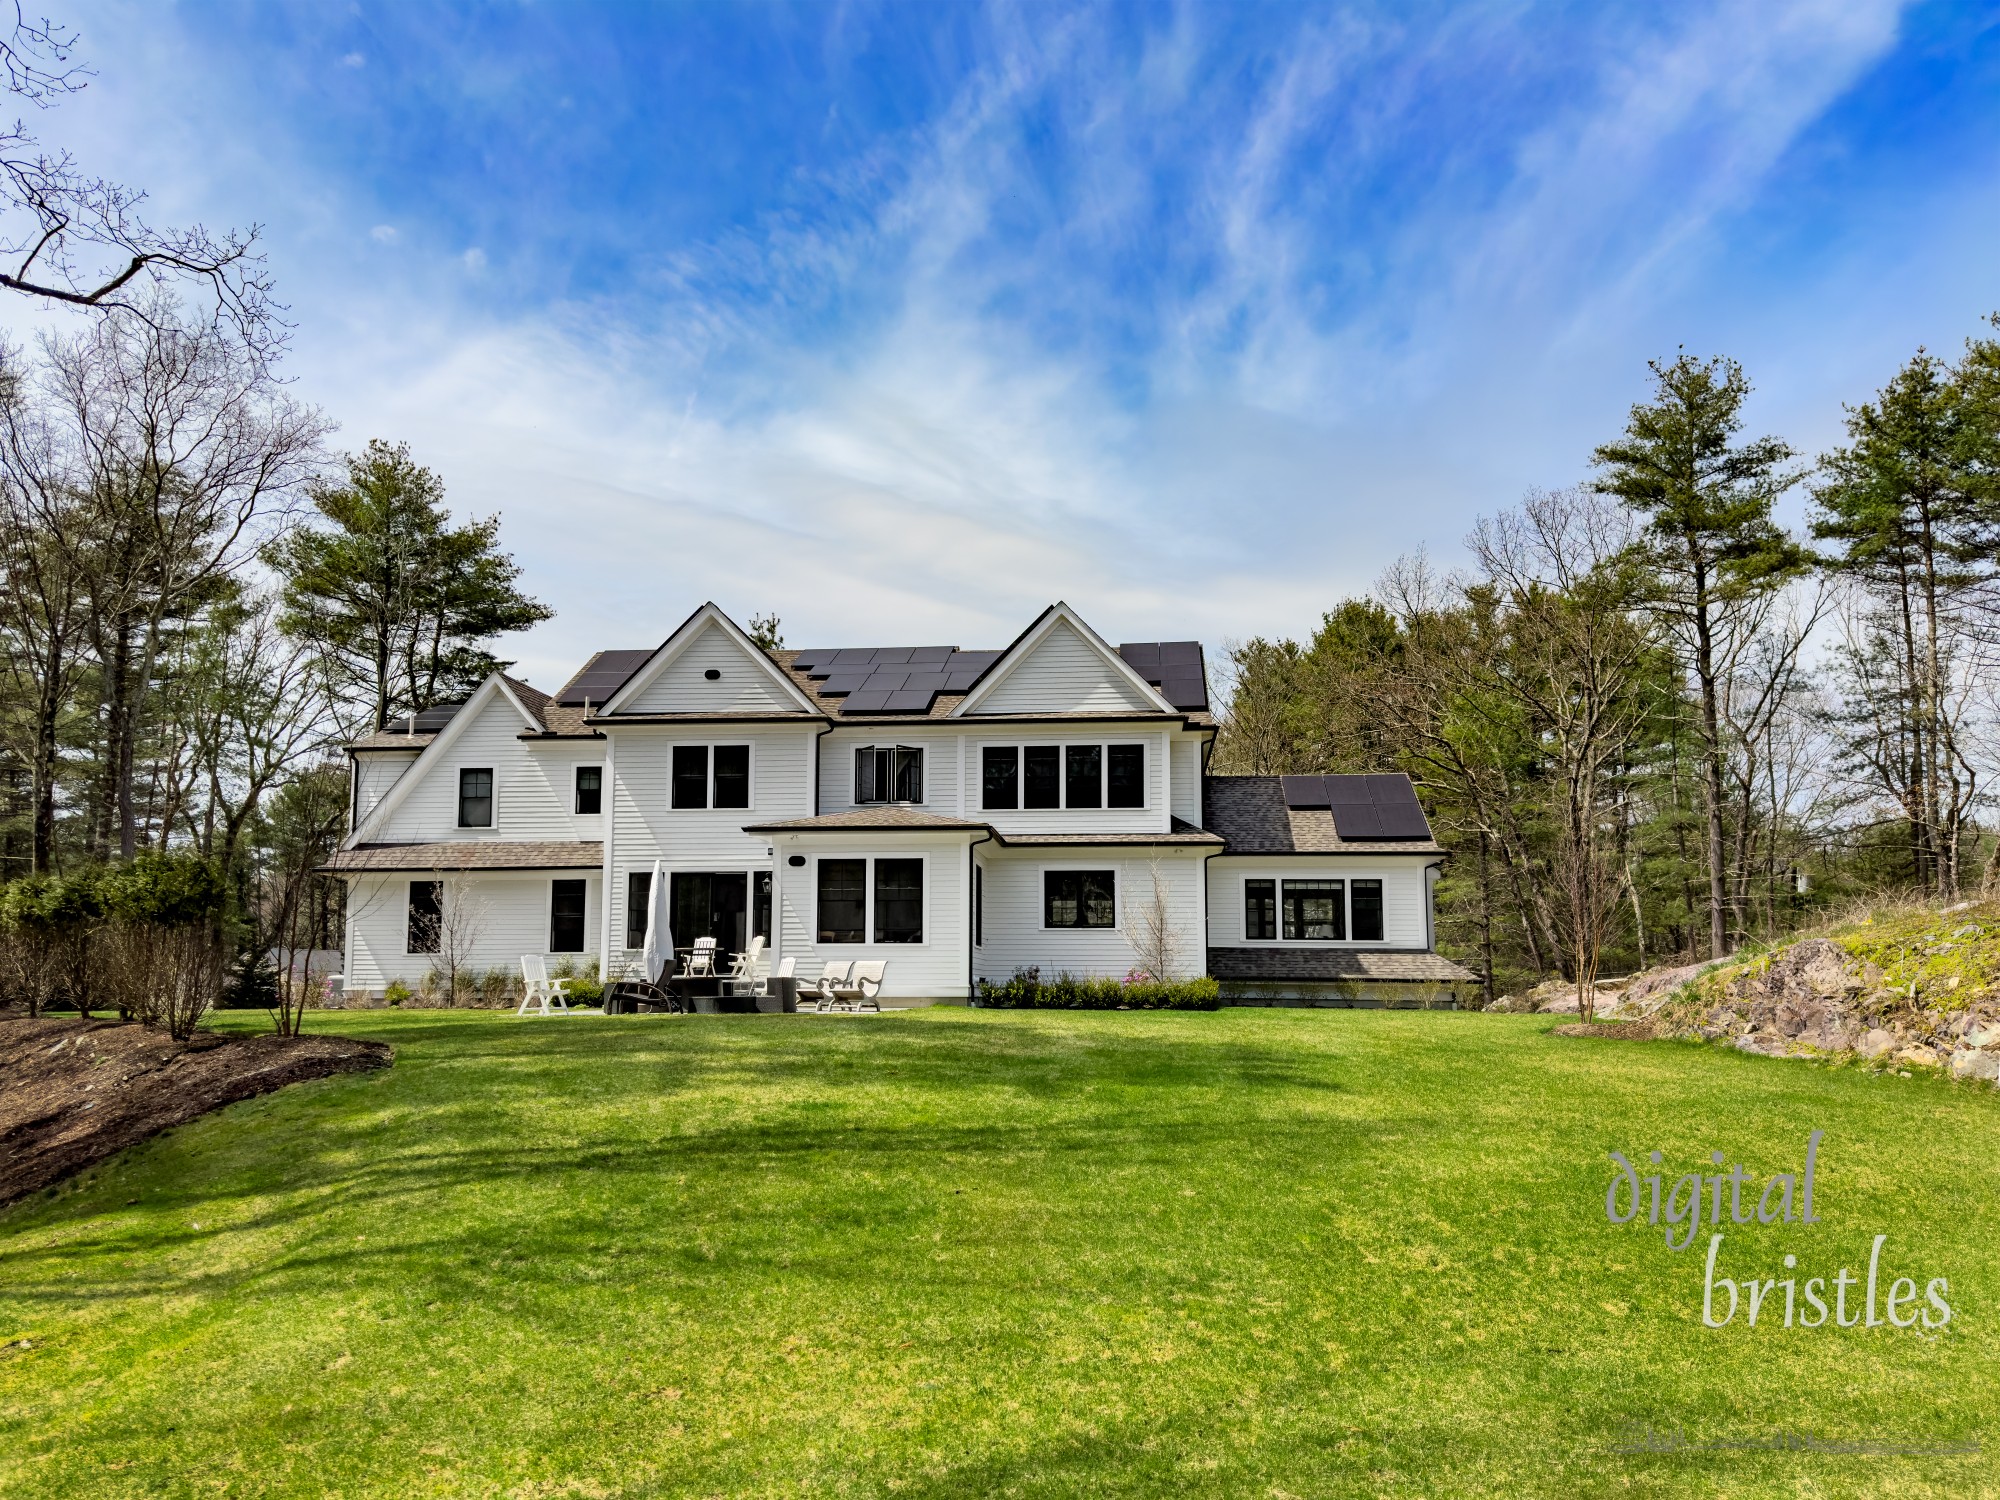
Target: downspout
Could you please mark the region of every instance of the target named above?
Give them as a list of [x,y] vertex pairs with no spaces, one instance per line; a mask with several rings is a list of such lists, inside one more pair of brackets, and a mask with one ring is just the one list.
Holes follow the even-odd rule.
[[819,742],[837,726],[829,718],[816,733],[810,747],[809,768],[812,790],[811,816],[818,817],[821,810],[821,772]]
[[[602,814],[603,850],[601,888],[600,983],[608,985],[611,979],[610,962],[615,861],[614,853],[617,810],[615,763],[615,742],[607,731],[599,731],[605,743],[602,797],[606,803]],[[586,698],[583,724],[589,728],[589,706]]]
[[990,828],[980,836],[967,844],[968,861],[967,906],[968,1002],[976,997],[976,968],[978,946],[974,940],[977,915],[975,904],[978,898],[976,858],[973,851],[981,843],[993,841],[995,836]]

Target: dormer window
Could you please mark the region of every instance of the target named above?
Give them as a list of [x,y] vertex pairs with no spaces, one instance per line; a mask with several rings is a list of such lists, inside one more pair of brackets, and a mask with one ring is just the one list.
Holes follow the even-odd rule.
[[920,748],[903,746],[891,747],[857,747],[854,802],[858,805],[894,803],[921,803],[923,799],[923,753]]
[[458,826],[462,828],[489,828],[493,826],[493,770],[489,768],[462,768],[459,773],[458,812]]

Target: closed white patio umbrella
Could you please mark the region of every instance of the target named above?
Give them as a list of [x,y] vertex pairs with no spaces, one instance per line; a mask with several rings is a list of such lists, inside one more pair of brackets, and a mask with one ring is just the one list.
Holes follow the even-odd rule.
[[666,881],[661,860],[655,860],[648,895],[646,932],[642,953],[642,962],[648,983],[658,984],[662,974],[672,963],[674,946],[668,915]]

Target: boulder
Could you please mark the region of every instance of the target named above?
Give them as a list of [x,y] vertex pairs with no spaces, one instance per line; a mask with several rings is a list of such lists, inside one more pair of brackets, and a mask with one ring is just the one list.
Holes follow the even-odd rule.
[[2000,1047],[2000,1025],[1989,1021],[1972,1027],[1963,1034],[1964,1043],[1968,1048],[1979,1049]]
[[1943,1061],[1939,1053],[1931,1047],[1919,1044],[1903,1048],[1896,1053],[1895,1059],[1899,1064],[1912,1067],[1939,1067]]
[[1572,988],[1567,993],[1548,1000],[1539,1006],[1539,1012],[1550,1014],[1575,1014],[1580,1012],[1580,1001]]
[[2000,1083],[2000,1052],[1961,1049],[1953,1053],[1949,1063],[1954,1077]]
[[1896,1039],[1891,1033],[1880,1028],[1868,1030],[1861,1040],[1857,1049],[1863,1056],[1871,1060],[1881,1057],[1895,1047]]

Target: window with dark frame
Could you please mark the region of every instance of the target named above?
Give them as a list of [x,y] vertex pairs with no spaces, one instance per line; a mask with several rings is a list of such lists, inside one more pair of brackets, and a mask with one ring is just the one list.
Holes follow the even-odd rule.
[[817,866],[817,900],[816,919],[817,941],[823,944],[862,943],[866,934],[867,862],[863,859],[820,859]]
[[892,803],[921,803],[923,799],[923,753],[920,748],[904,746],[887,747],[865,746],[856,749],[855,801],[857,805]]
[[1248,940],[1275,940],[1277,936],[1277,894],[1276,881],[1272,879],[1251,879],[1245,881],[1245,935]]
[[884,944],[913,944],[923,942],[923,860],[914,858],[878,858],[874,860],[874,942]]
[[708,770],[709,750],[706,745],[678,745],[673,747],[671,762],[671,806],[675,809],[702,809],[708,807]]
[[1072,809],[1097,809],[1103,804],[1103,755],[1101,745],[1072,745],[1064,746],[1065,782],[1065,805]]
[[602,766],[577,766],[575,776],[575,812],[579,815],[596,815],[602,812]]
[[1282,883],[1283,897],[1283,935],[1286,940],[1303,941],[1336,941],[1345,939],[1345,883],[1340,880],[1286,880]]
[[1044,924],[1046,928],[1069,929],[1108,929],[1116,926],[1115,872],[1108,870],[1050,870],[1044,872]]
[[1383,883],[1380,879],[1355,879],[1350,884],[1351,921],[1350,925],[1352,939],[1358,941],[1380,941],[1384,934]]
[[489,768],[464,768],[459,771],[458,826],[464,828],[485,828],[493,826],[493,770]]
[[1107,806],[1114,809],[1136,809],[1145,807],[1145,748],[1143,744],[1109,745],[1106,750],[1107,768]]
[[625,949],[638,950],[644,947],[648,923],[651,888],[651,871],[629,871],[627,882]]
[[719,809],[747,809],[751,804],[750,765],[750,747],[746,745],[717,745],[712,748],[714,785],[712,806]]
[[986,810],[1016,810],[1019,806],[1019,748],[1014,746],[987,746],[982,751],[982,808]]
[[410,954],[437,954],[440,950],[442,907],[442,882],[437,880],[412,880],[409,885],[406,952]]
[[551,882],[550,928],[548,953],[579,953],[584,951],[586,926],[586,882],[581,879],[559,879]]
[[1022,749],[1023,771],[1023,789],[1022,808],[1032,810],[1056,809],[1061,807],[1061,746],[1027,746]]

